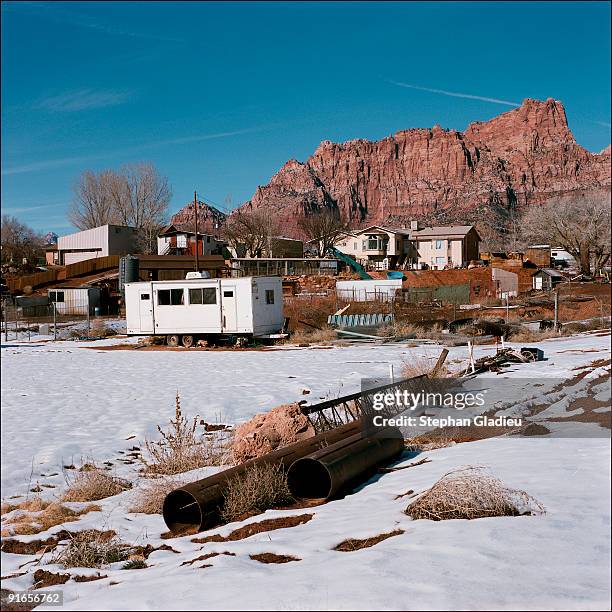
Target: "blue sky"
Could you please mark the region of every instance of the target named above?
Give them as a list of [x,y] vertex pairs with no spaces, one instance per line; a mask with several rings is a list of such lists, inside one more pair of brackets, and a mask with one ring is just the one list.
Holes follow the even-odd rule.
[[65,233],[71,229],[66,214],[74,181],[84,169],[99,170],[131,162],[150,161],[167,177],[173,188],[172,213],[192,198],[194,188],[208,201],[229,209],[244,202],[290,158],[305,160],[322,140],[379,139],[402,129],[438,125],[463,130],[471,121],[486,120],[519,104],[525,97],[562,100],[577,142],[595,152],[610,144],[610,4],[606,2],[520,2],[326,3],[2,2],[2,209],[42,231]]

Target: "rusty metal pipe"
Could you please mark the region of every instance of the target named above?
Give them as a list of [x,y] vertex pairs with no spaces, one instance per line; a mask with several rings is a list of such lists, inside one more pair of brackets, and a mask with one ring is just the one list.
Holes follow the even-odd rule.
[[400,455],[404,447],[403,437],[399,428],[391,427],[382,430],[358,433],[304,457],[298,459],[292,463],[287,474],[290,491],[295,499],[312,500],[324,500],[332,497],[342,490],[373,473],[380,464],[387,463]]
[[229,480],[244,473],[253,465],[281,464],[287,467],[300,458],[309,455],[325,446],[330,446],[344,439],[361,433],[362,426],[361,421],[355,421],[285,447],[198,481],[183,486],[172,491],[166,496],[163,506],[163,517],[169,529],[174,532],[196,527],[200,530],[208,529],[220,523],[220,511]]

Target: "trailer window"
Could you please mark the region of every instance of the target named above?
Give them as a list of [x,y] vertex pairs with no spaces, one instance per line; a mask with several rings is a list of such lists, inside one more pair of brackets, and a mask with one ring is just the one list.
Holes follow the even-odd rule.
[[266,304],[274,304],[274,290],[266,290],[265,293],[266,300]]
[[189,300],[190,304],[203,304],[205,305],[216,304],[216,288],[189,288]]
[[64,292],[62,291],[52,291],[54,292],[50,292],[49,296],[51,302],[59,303],[63,303],[64,301]]
[[148,293],[144,293],[140,295],[141,300],[149,300],[150,298],[149,294]]
[[233,297],[234,295],[233,291],[229,290],[225,290],[223,294],[223,297],[228,297],[226,298]]
[[158,290],[158,305],[184,305],[184,293],[183,289],[167,289],[165,290]]

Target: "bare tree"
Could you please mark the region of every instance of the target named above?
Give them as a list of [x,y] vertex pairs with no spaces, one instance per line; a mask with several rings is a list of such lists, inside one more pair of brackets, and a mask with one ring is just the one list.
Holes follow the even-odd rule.
[[42,253],[43,243],[43,238],[30,227],[22,223],[15,217],[3,215],[1,221],[0,239],[1,247],[1,257],[2,263],[8,263],[21,264],[23,259],[27,259],[30,263],[34,260]]
[[263,211],[253,210],[255,211],[237,211],[229,217],[222,230],[224,236],[230,247],[237,251],[244,250],[246,257],[261,257],[265,254],[271,255],[274,250],[275,237],[279,234],[279,227],[277,222],[270,214]]
[[610,228],[611,217],[610,194],[604,191],[575,193],[552,200],[540,207],[530,209],[523,219],[523,231],[526,239],[549,242],[566,250],[575,257],[580,267],[581,272],[590,274],[593,268],[597,271],[609,262],[611,249]]
[[333,247],[339,236],[348,231],[348,224],[340,212],[336,209],[327,209],[309,214],[300,220],[298,225],[307,238],[316,242],[319,257],[323,257],[329,249]]
[[82,174],[75,188],[75,197],[70,213],[70,221],[81,230],[108,224],[115,224],[135,227],[138,231],[139,249],[146,253],[154,252],[157,233],[166,221],[167,211],[171,196],[171,191],[166,178],[161,176],[153,165],[144,163],[125,166],[118,171],[106,170],[98,174],[88,171]]
[[104,171],[98,174],[89,170],[82,173],[73,187],[74,197],[68,215],[70,222],[79,229],[83,230],[101,226],[114,222],[114,213],[112,203],[108,189],[108,183],[113,180],[114,173],[110,171]]

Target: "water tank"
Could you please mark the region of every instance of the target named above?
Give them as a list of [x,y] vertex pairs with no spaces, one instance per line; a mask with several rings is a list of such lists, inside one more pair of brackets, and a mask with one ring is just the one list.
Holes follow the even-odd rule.
[[207,279],[211,278],[210,273],[205,271],[197,272],[199,271],[191,271],[193,272],[188,272],[186,275],[186,279]]
[[124,284],[126,283],[139,281],[139,260],[136,256],[128,255],[121,258],[119,268],[119,290],[122,294],[124,291]]
[[404,280],[404,276],[403,272],[399,271],[388,271],[387,274],[387,278],[390,279],[399,279]]

